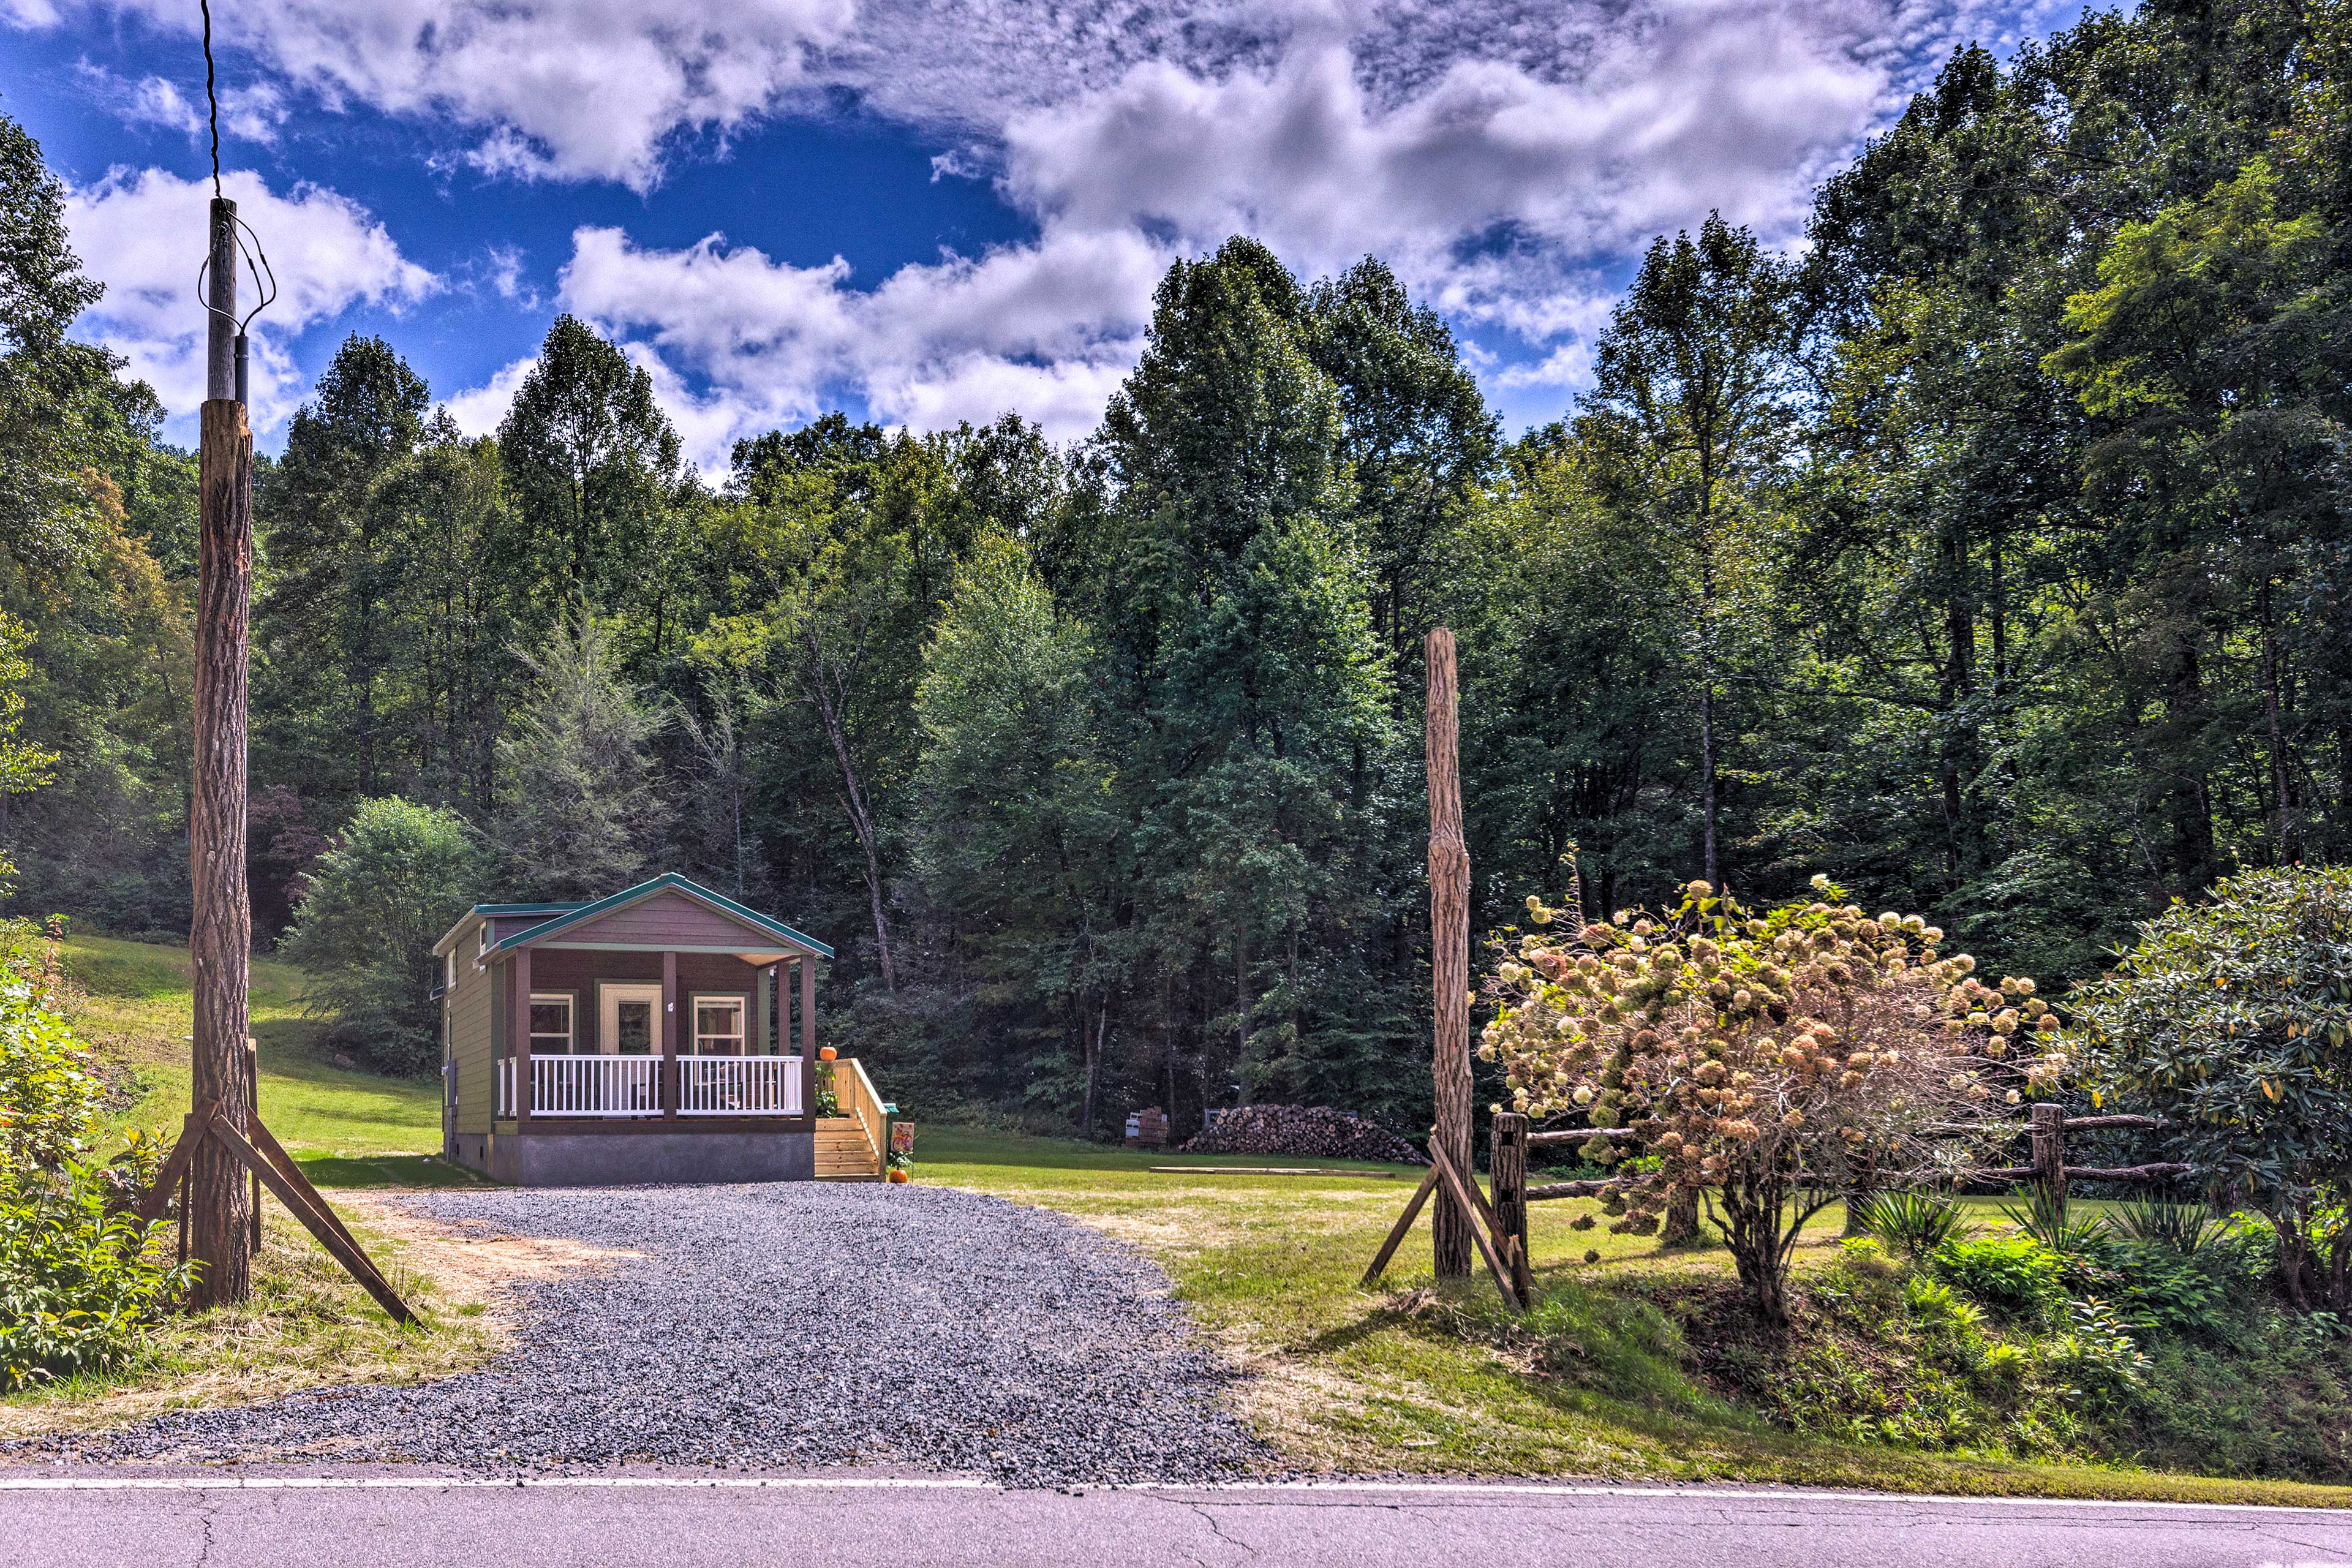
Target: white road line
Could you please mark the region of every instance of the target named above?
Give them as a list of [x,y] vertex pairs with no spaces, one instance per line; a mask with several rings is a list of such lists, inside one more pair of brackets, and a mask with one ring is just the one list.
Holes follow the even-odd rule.
[[[2296,1513],[2343,1521],[2342,1510],[2292,1505],[1992,1496],[1578,1483],[1338,1480],[1184,1484],[1149,1482],[1086,1487],[1082,1489],[1197,1494],[1264,1494],[1428,1497],[1671,1498],[1775,1503],[1905,1504],[2078,1510],[2088,1509],[2272,1515]],[[417,1489],[759,1489],[830,1491],[1004,1491],[997,1483],[974,1478],[807,1477],[528,1476],[503,1479],[487,1476],[431,1474],[378,1476],[0,1477],[0,1491],[413,1490]]]

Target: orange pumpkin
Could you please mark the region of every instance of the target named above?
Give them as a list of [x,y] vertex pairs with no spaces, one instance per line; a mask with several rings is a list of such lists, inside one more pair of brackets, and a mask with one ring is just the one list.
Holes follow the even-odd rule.
[[817,1054],[819,1061],[831,1062],[838,1058],[836,1047],[821,1047]]
[[906,1184],[910,1180],[906,1170],[894,1168],[888,1172],[887,1180],[892,1184]]

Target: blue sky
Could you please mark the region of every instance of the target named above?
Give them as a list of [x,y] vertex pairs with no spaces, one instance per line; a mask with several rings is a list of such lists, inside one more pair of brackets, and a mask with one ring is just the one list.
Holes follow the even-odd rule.
[[[1796,239],[1812,182],[1845,160],[1960,41],[2009,48],[2075,13],[2008,0],[1462,0],[1438,8],[1329,0],[1071,4],[956,0],[223,0],[215,9],[227,184],[278,264],[286,292],[259,328],[253,412],[268,447],[345,332],[385,334],[469,428],[491,428],[555,312],[583,314],[646,365],[697,460],[716,466],[734,437],[834,409],[926,429],[1018,409],[1063,440],[1084,435],[1139,351],[1152,285],[1170,260],[1250,231],[1309,277],[1377,252],[1452,322],[1510,431],[1559,416],[1584,381],[1584,349],[1646,238],[1720,209],[1780,244]],[[0,0],[0,107],[27,126],[69,186],[76,245],[110,297],[84,325],[155,384],[184,440],[200,391],[190,292],[209,183],[194,0]]]

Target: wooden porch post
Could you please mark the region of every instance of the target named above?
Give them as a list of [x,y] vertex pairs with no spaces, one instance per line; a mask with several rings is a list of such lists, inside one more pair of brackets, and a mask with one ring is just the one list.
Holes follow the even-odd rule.
[[801,1054],[813,1061],[817,1052],[815,985],[814,972],[814,955],[804,955],[799,960],[800,974],[801,1017],[799,1026]]
[[678,1005],[677,954],[673,951],[663,952],[662,982],[664,1014],[661,1073],[663,1120],[676,1121],[680,1095],[678,1036],[681,1021]]
[[525,947],[515,950],[508,963],[511,995],[509,999],[509,1058],[514,1064],[516,1116],[518,1133],[529,1128],[532,1105],[530,1027],[530,949]]
[[761,1056],[782,1054],[771,1048],[776,1039],[772,1027],[772,1009],[775,994],[776,965],[769,964],[761,968],[758,976],[756,1011],[757,1023],[756,1042],[751,1053]]

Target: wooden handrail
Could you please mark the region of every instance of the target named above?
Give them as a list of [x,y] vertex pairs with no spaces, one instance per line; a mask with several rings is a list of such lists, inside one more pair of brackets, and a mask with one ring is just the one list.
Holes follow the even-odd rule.
[[834,1065],[836,1102],[841,1114],[856,1119],[874,1152],[877,1174],[884,1169],[887,1153],[887,1134],[881,1100],[858,1058],[840,1058]]

